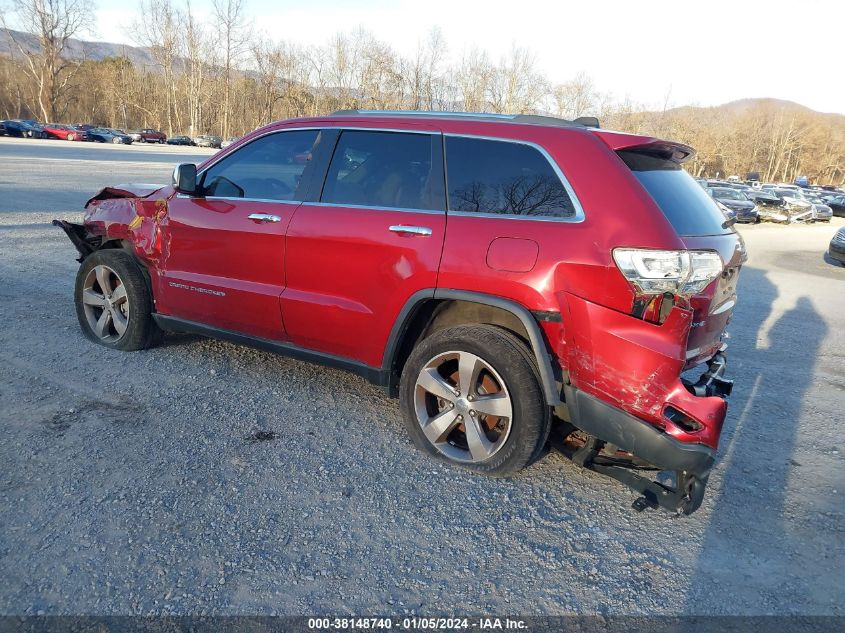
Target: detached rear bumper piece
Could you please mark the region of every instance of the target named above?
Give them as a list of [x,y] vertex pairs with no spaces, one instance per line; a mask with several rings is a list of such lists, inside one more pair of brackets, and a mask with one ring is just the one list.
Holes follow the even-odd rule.
[[566,388],[566,398],[572,424],[579,429],[636,456],[660,469],[687,472],[705,480],[715,462],[716,450],[701,444],[691,444],[677,440],[648,423],[585,392],[572,388]]
[[[716,457],[716,450],[705,445],[682,442],[644,421],[587,393],[571,387],[565,387],[565,394],[572,425],[590,436],[584,446],[574,452],[561,442],[557,447],[579,465],[618,480],[642,495],[632,504],[636,510],[641,511],[649,507],[660,507],[677,513],[690,514],[699,508],[703,500],[707,482]],[[672,470],[675,481],[671,484],[653,480],[648,474]],[[620,451],[629,454],[629,458],[619,457]]]

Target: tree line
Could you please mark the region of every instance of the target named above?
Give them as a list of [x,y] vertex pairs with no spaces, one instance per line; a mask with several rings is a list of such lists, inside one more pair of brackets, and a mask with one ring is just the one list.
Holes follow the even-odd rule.
[[[172,134],[239,136],[272,120],[317,115],[349,108],[475,111],[546,114],[570,119],[585,115],[599,116],[603,127],[679,140],[696,148],[698,154],[686,166],[694,176],[709,177],[759,172],[766,181],[790,181],[802,174],[819,183],[845,183],[845,116],[820,114],[791,103],[755,99],[713,108],[663,108],[656,111],[599,91],[584,73],[557,84],[540,72],[531,50],[515,46],[498,61],[482,50],[471,49],[453,58],[440,30],[429,31],[411,55],[402,55],[364,29],[336,34],[321,46],[302,46],[257,32],[247,13],[245,0],[214,0],[211,19],[202,20],[188,0],[139,0],[139,20],[131,27],[138,44],[150,52],[151,63],[134,63],[128,54],[99,59],[71,58],[65,53],[70,40],[84,33],[95,8],[90,0],[12,0],[10,14],[18,26],[35,35],[39,46],[28,48],[13,39],[13,54],[0,57],[0,115],[7,118],[31,116],[43,120],[92,123],[121,128],[155,127]],[[0,26],[7,26],[7,19],[0,15]]]

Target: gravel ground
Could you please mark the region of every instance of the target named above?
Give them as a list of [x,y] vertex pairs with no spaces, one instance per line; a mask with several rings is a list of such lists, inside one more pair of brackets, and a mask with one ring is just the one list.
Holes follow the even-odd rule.
[[[845,403],[845,270],[822,256],[836,225],[742,227],[751,256],[740,280],[741,299],[731,328],[730,375],[737,381],[717,467],[702,509],[689,518],[629,508],[636,495],[615,481],[584,471],[554,453],[511,480],[492,480],[445,466],[417,454],[404,433],[396,402],[354,375],[224,343],[187,336],[169,336],[161,347],[127,355],[88,343],[79,332],[71,298],[76,253],[63,233],[47,224],[55,217],[79,218],[68,206],[16,211],[0,206],[0,465],[0,614],[312,614],[316,613],[687,614],[845,614],[845,542],[842,413]],[[0,170],[0,202],[20,194],[20,186]],[[74,172],[55,164],[54,186],[73,188]],[[274,440],[255,440],[258,431],[273,432]],[[39,160],[17,165],[27,175]]]

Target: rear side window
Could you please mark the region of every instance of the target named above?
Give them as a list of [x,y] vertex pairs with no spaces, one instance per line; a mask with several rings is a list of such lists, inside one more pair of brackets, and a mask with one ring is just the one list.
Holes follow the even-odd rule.
[[622,150],[618,154],[657,204],[678,234],[682,236],[698,236],[731,233],[732,229],[723,227],[726,218],[709,195],[677,162],[647,153]]
[[204,174],[202,182],[204,196],[260,199],[278,201],[294,201],[303,199],[303,173],[309,163],[312,151],[319,137],[319,130],[294,130],[265,135],[249,143],[210,167]]
[[463,212],[536,217],[555,217],[568,218],[576,216],[573,203],[557,173],[544,155],[534,147],[522,143],[474,138],[447,136],[445,140],[449,210]]
[[432,136],[427,134],[369,131],[343,131],[337,144],[327,175],[321,198],[321,202],[362,206],[430,210],[436,208],[430,195],[432,172]]

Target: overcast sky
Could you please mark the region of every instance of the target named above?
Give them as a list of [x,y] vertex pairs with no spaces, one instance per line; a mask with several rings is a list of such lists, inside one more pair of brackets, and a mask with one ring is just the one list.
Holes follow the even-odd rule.
[[[538,68],[554,81],[563,81],[585,71],[600,90],[653,107],[661,107],[668,96],[670,105],[715,105],[747,97],[771,97],[794,101],[819,111],[845,113],[845,48],[843,44],[845,0],[760,1],[756,0],[596,0],[584,1],[486,0],[246,0],[248,13],[256,28],[274,37],[309,44],[324,44],[332,34],[362,26],[403,54],[411,54],[434,25],[442,29],[450,58],[459,58],[462,52],[476,46],[497,59],[517,44],[534,52]],[[132,0],[99,0],[97,39],[131,44]],[[209,13],[212,0],[192,0],[199,13]]]

